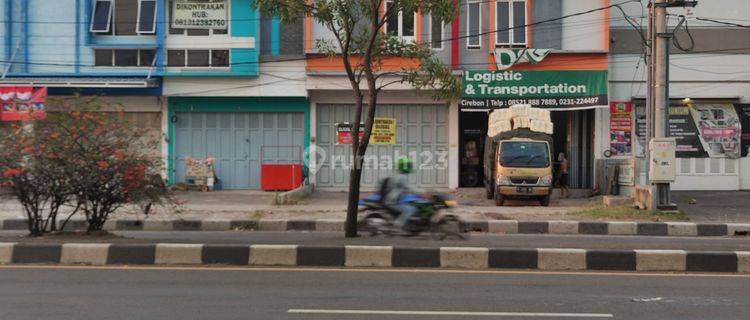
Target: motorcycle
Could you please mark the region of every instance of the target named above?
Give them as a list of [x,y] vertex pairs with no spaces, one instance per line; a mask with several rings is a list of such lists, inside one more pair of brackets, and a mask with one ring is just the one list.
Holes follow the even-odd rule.
[[376,193],[366,198],[360,200],[360,210],[362,214],[359,224],[362,231],[368,232],[372,236],[383,235],[387,236],[402,235],[413,236],[428,233],[437,239],[442,240],[451,237],[466,239],[461,232],[459,219],[456,215],[444,212],[445,210],[456,206],[456,202],[450,199],[447,195],[435,194],[426,199],[415,195],[405,195],[399,202],[404,203],[410,203],[418,208],[419,214],[409,219],[404,229],[395,225],[395,221],[402,212],[385,204],[381,200],[380,195]]

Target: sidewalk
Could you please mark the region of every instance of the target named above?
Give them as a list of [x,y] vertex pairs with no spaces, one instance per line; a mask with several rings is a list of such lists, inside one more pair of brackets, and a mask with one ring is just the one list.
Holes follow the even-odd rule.
[[[262,219],[281,220],[341,220],[345,218],[347,192],[318,192],[294,205],[272,205],[275,193],[270,192],[252,191],[183,192],[177,192],[177,197],[182,204],[173,208],[157,207],[152,214],[147,217],[135,207],[124,208],[114,215],[114,219],[137,220],[258,220]],[[562,199],[554,197],[550,207],[541,207],[535,202],[509,201],[508,205],[501,207],[494,206],[493,201],[484,198],[484,189],[461,189],[450,193],[460,205],[452,210],[463,220],[472,220],[562,221],[599,221],[614,220],[581,213],[581,211],[601,207],[602,197]],[[707,223],[750,223],[750,196],[750,192],[674,192],[674,199],[692,222]],[[20,205],[13,200],[3,198],[0,202],[0,220],[24,218]],[[615,220],[644,222],[653,220],[647,214],[639,217],[628,217],[613,219]],[[363,198],[370,193],[363,193]]]

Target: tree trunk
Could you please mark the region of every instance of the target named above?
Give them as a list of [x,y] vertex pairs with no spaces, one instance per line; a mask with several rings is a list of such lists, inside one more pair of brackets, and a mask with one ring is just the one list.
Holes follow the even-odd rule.
[[353,161],[350,171],[349,192],[346,221],[345,230],[345,237],[349,238],[358,236],[357,230],[358,218],[358,205],[360,193],[360,186],[362,171],[362,157],[356,157]]

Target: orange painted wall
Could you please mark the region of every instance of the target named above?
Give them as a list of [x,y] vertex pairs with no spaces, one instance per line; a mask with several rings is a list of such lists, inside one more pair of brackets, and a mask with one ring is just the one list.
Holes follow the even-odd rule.
[[[331,57],[324,55],[318,55],[308,54],[307,57],[306,71],[311,72],[344,72],[344,68],[343,63],[340,57]],[[415,59],[410,59],[399,57],[384,57],[382,63],[382,71],[397,71],[403,68],[414,68],[419,67],[419,61]],[[360,63],[360,58],[356,56],[350,58],[351,65],[356,65]]]

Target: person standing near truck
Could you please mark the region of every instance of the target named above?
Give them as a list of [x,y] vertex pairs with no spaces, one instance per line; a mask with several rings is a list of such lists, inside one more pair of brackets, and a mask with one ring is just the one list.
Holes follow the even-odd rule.
[[561,191],[561,198],[565,198],[569,197],[568,183],[569,171],[569,162],[564,153],[561,152],[558,157],[558,160],[560,164],[559,184]]

